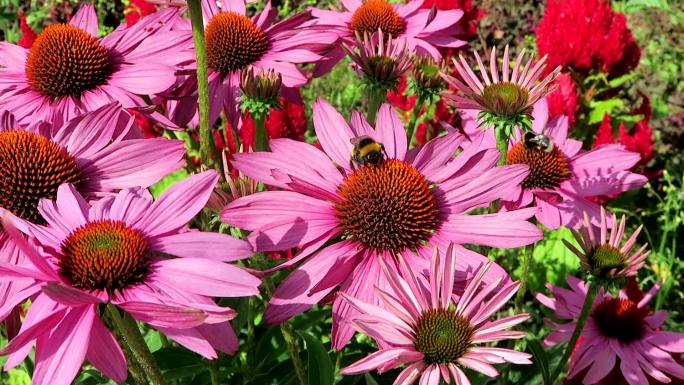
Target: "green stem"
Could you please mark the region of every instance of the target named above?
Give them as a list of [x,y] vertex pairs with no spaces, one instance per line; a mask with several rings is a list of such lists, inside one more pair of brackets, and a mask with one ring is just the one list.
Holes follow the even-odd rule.
[[154,385],[164,385],[165,382],[161,372],[153,356],[144,340],[136,322],[131,316],[125,313],[122,317],[117,308],[111,304],[107,304],[107,313],[118,330],[125,344],[129,347],[135,361],[139,363],[150,382]]
[[412,109],[408,126],[408,130],[407,135],[409,148],[415,141],[414,137],[419,120],[420,122],[419,115],[421,110],[424,103],[422,98],[418,97]]
[[214,142],[210,131],[209,112],[208,74],[206,48],[203,19],[200,0],[187,0],[189,10],[196,53],[197,76],[199,99],[199,118],[200,140],[200,156],[203,164],[207,166],[213,165],[214,161],[211,154],[214,154]]
[[372,87],[369,87],[367,95],[368,99],[367,108],[367,119],[370,124],[374,126],[377,114],[378,111],[381,105],[386,99],[386,90],[381,89]]
[[554,384],[565,367],[580,336],[590,312],[595,297],[599,290],[600,286],[595,283],[588,283],[588,291],[578,320],[576,326],[563,354],[559,363],[551,376],[551,384],[546,384],[549,385]]
[[497,147],[501,155],[497,164],[498,166],[502,166],[506,164],[507,153],[509,141],[509,135],[505,132],[506,130],[502,127],[494,127],[495,131]]
[[268,143],[268,135],[267,131],[265,127],[265,118],[264,114],[257,113],[253,115],[255,126],[255,151],[270,151]]
[[531,270],[532,260],[534,245],[529,245],[525,247],[522,261],[522,265],[523,271],[520,280],[520,286],[516,294],[515,303],[515,310],[516,314],[521,313],[523,309],[524,303],[524,299],[527,289],[529,279],[529,275]]

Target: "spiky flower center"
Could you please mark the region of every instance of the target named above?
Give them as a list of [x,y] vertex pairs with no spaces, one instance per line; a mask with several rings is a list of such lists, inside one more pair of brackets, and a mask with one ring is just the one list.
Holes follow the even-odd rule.
[[527,164],[529,167],[529,173],[523,182],[522,187],[528,189],[536,188],[543,189],[551,189],[559,187],[561,183],[570,178],[571,174],[567,158],[554,143],[552,151],[548,152],[538,148],[528,148],[522,140],[508,151],[506,165],[519,164]]
[[62,245],[62,258],[59,262],[60,273],[70,281],[74,287],[87,290],[104,290],[111,292],[124,289],[131,285],[142,281],[148,272],[149,262],[149,245],[142,233],[129,227],[121,221],[104,220],[89,223],[72,232]]
[[615,338],[624,343],[628,343],[639,339],[643,336],[645,329],[645,323],[644,319],[650,312],[646,309],[637,307],[637,303],[629,299],[621,298],[611,298],[602,302],[593,309],[592,316],[601,334],[607,337]]
[[208,66],[224,75],[234,71],[242,69],[258,61],[270,49],[270,41],[267,35],[248,17],[232,12],[221,12],[212,18],[205,29],[206,38],[207,58]]
[[0,206],[10,211],[17,216],[35,223],[41,224],[45,223],[37,208],[40,198],[55,199],[59,185],[66,183],[77,184],[81,179],[81,173],[74,159],[61,146],[45,137],[37,134],[23,131],[8,131],[0,133]]
[[363,166],[347,176],[339,188],[340,199],[336,204],[337,214],[343,226],[343,235],[360,242],[368,248],[378,251],[401,252],[407,249],[414,249],[427,240],[438,227],[437,201],[428,181],[411,165],[400,160],[389,159],[376,166],[372,165]]
[[452,363],[465,354],[471,345],[471,340],[474,329],[466,319],[452,310],[440,309],[429,309],[422,314],[415,328],[415,349],[425,355],[423,359],[427,364]]
[[362,37],[364,33],[372,34],[376,32],[380,29],[384,34],[390,34],[395,37],[399,35],[405,31],[405,27],[404,22],[401,17],[386,0],[367,0],[363,5],[356,10],[352,16],[349,28],[352,33],[359,33]]
[[626,258],[620,251],[619,249],[607,244],[603,244],[594,248],[588,255],[588,261],[592,271],[592,274],[599,277],[606,277],[611,271],[624,269],[627,265]]
[[94,89],[107,83],[115,69],[114,63],[107,49],[100,43],[98,39],[80,28],[63,24],[54,24],[49,26],[37,37],[28,54],[25,70],[30,88],[53,100],[66,96],[79,97],[83,92]]
[[498,116],[507,117],[511,117],[522,114],[527,114],[531,113],[531,106],[527,106],[529,97],[528,91],[516,84],[507,82],[495,83],[485,87],[481,95],[483,106],[491,113]]

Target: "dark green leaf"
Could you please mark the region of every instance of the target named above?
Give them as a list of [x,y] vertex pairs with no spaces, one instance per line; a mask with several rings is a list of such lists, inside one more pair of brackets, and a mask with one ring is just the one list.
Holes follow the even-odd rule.
[[364,378],[365,376],[366,384],[367,385],[378,385],[378,382],[374,379],[370,373],[365,373]]
[[533,339],[528,341],[528,346],[534,356],[534,360],[535,364],[539,369],[542,375],[543,380],[545,385],[551,385],[550,376],[550,371],[549,362],[545,351],[537,339]]
[[319,340],[306,332],[297,332],[305,341],[308,354],[308,377],[309,385],[332,385],[334,381],[334,368],[328,352]]

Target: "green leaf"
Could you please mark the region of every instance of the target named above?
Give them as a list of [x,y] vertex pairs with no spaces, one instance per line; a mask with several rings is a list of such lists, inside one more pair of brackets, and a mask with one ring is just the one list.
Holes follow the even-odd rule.
[[367,385],[378,385],[378,382],[374,379],[370,373],[365,373],[364,378],[365,376],[366,384]]
[[[577,243],[569,229],[560,227],[559,229],[549,232],[545,232],[545,238],[536,244],[533,253],[533,260],[528,283],[530,292],[537,292],[545,290],[543,285],[548,282],[554,285],[563,285],[565,276],[574,274],[578,269],[580,265],[578,257],[564,245],[563,239],[578,247]],[[514,273],[519,277],[523,268],[519,267]]]
[[639,73],[635,71],[632,71],[628,73],[619,77],[613,79],[608,82],[608,86],[611,88],[616,88],[621,86],[627,82],[638,77],[639,77]]
[[527,341],[529,349],[530,349],[534,357],[535,364],[539,369],[542,375],[543,380],[545,385],[551,385],[550,372],[550,367],[549,363],[548,358],[545,351],[537,339],[532,339]]
[[309,385],[332,385],[334,381],[334,368],[328,352],[317,338],[305,332],[297,332],[306,341],[306,349],[308,353],[308,379]]
[[163,192],[176,183],[189,177],[190,175],[188,171],[184,168],[166,176],[161,180],[155,184],[150,187],[149,189],[155,199],[159,197]]
[[611,115],[611,111],[612,112],[617,109],[624,109],[625,106],[623,101],[620,99],[609,99],[598,101],[592,100],[589,105],[591,110],[589,116],[589,124],[593,124],[598,123],[602,121],[605,114]]

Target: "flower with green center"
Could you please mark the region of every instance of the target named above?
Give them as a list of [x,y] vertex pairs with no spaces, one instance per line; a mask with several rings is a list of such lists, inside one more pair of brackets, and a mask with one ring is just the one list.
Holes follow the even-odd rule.
[[[625,230],[626,220],[624,214],[619,222],[615,214],[608,218],[605,209],[601,206],[601,222],[597,232],[596,226],[592,224],[587,214],[584,214],[584,221],[578,231],[573,230],[579,248],[564,240],[565,245],[580,258],[583,269],[593,277],[602,280],[611,280],[635,275],[644,264],[647,257],[650,253],[646,243],[635,252],[631,253],[642,227],[641,225],[620,247]],[[609,226],[612,228],[609,234]]]
[[431,56],[414,56],[411,77],[408,81],[408,85],[409,91],[417,95],[420,100],[425,101],[436,101],[440,98],[439,94],[446,88],[447,84],[439,74],[447,70],[447,64],[443,61],[435,61]]
[[460,60],[452,60],[460,79],[444,74],[442,75],[447,82],[456,88],[457,93],[450,93],[444,94],[457,109],[474,110],[479,111],[478,117],[481,122],[481,127],[493,127],[506,128],[509,135],[513,127],[521,127],[527,129],[531,128],[531,114],[533,105],[543,97],[553,92],[554,88],[549,86],[560,73],[560,66],[542,79],[545,66],[546,56],[535,63],[531,57],[523,66],[524,48],[516,58],[512,70],[510,63],[508,46],[506,46],[503,57],[502,70],[500,74],[495,47],[491,51],[488,72],[479,54],[475,51],[475,57],[481,78],[477,76],[464,57],[460,55]]
[[483,284],[483,277],[491,266],[491,262],[476,268],[472,279],[465,284],[465,289],[457,301],[453,300],[454,285],[456,280],[456,249],[450,244],[443,259],[436,247],[434,251],[429,272],[429,289],[423,285],[401,255],[393,263],[380,262],[391,292],[376,288],[376,294],[380,298],[381,306],[371,305],[341,292],[342,297],[361,314],[354,317],[351,322],[359,331],[375,339],[382,348],[378,351],[343,369],[341,374],[352,375],[374,370],[385,371],[403,364],[407,364],[394,383],[409,384],[419,378],[421,384],[437,384],[441,379],[448,383],[470,385],[469,381],[463,369],[468,368],[492,377],[498,376],[498,372],[492,364],[506,363],[531,364],[529,354],[508,349],[477,345],[484,343],[524,337],[526,333],[505,330],[526,320],[529,314],[518,314],[490,322],[490,317],[512,297],[519,287],[519,283],[501,283],[507,276],[502,276],[488,284]]

